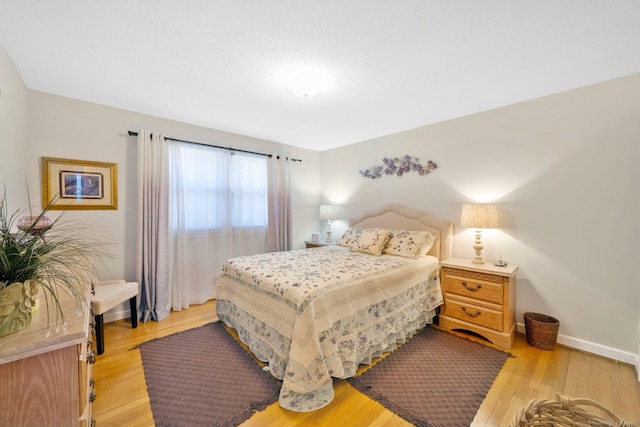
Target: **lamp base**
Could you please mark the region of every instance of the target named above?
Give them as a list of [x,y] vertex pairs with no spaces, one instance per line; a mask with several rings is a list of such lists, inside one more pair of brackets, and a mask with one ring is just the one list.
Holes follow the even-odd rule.
[[332,243],[332,239],[331,234],[332,236],[331,224],[331,220],[328,220],[327,222],[326,237],[325,242],[328,243]]
[[483,246],[481,242],[481,235],[482,231],[480,229],[476,229],[475,232],[475,241],[473,247],[475,251],[475,255],[471,262],[474,264],[484,264],[484,261],[481,255],[482,250]]

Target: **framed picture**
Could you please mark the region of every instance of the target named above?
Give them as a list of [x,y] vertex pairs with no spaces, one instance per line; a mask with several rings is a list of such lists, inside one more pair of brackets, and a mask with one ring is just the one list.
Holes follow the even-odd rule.
[[55,210],[66,210],[117,209],[117,163],[111,163],[46,157],[45,157],[42,157],[42,205],[46,206],[52,201],[50,209]]

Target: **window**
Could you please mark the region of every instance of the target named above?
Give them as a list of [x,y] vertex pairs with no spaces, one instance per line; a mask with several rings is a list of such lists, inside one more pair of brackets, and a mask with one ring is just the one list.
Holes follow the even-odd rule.
[[186,230],[226,230],[267,227],[267,157],[264,156],[190,144],[182,144],[178,146],[177,166],[182,172],[182,184],[184,201],[185,225]]

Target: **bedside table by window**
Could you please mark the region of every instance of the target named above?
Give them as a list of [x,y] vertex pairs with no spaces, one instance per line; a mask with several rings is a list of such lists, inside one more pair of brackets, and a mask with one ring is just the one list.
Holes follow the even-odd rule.
[[325,242],[321,242],[305,241],[306,248],[316,248],[326,246],[334,245],[336,243],[332,242],[330,243]]
[[498,267],[491,263],[479,264],[473,264],[471,260],[455,258],[450,258],[440,263],[441,269],[441,285],[445,301],[439,319],[439,324],[442,329],[449,330],[464,330],[473,332],[504,348],[511,348],[515,335],[516,326],[515,317],[515,277],[518,266],[509,264],[505,267]]

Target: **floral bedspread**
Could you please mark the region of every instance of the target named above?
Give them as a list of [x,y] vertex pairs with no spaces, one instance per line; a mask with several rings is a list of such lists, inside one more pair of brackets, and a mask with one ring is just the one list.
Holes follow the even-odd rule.
[[268,363],[268,368],[275,377],[283,381],[279,401],[281,407],[295,411],[311,411],[327,405],[333,398],[332,378],[347,378],[354,375],[359,364],[370,363],[371,359],[393,348],[432,321],[436,307],[443,303],[438,274],[438,259],[427,256],[417,260],[390,255],[375,256],[354,252],[338,246],[262,254],[231,259],[223,267],[219,281],[216,306],[219,318],[237,331],[241,340],[246,343],[257,358]]

